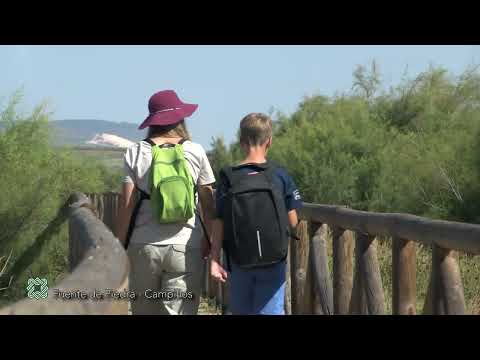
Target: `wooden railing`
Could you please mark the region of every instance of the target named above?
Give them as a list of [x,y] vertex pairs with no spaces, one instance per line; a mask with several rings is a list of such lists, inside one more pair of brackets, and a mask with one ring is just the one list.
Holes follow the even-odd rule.
[[[377,255],[376,236],[391,237],[392,243],[392,314],[416,314],[416,244],[420,243],[432,248],[432,268],[429,287],[424,306],[423,314],[465,314],[465,303],[463,287],[457,256],[457,250],[474,255],[480,254],[480,225],[434,220],[406,214],[392,214],[358,211],[338,206],[310,204],[305,203],[300,212],[301,223],[298,228],[299,241],[292,241],[289,259],[291,276],[287,277],[287,312],[294,314],[385,314],[385,298]],[[333,267],[331,276],[328,262],[327,245],[329,233],[332,239]]]
[[[406,214],[387,214],[352,210],[345,207],[305,203],[299,214],[301,221],[297,229],[298,241],[292,239],[287,260],[287,279],[285,309],[287,314],[386,314],[386,302],[377,254],[376,237],[381,236],[392,239],[392,314],[416,314],[417,303],[416,286],[416,243],[432,248],[432,263],[430,281],[423,309],[423,314],[465,314],[465,304],[463,286],[457,256],[457,250],[474,255],[480,254],[480,225],[433,220]],[[112,232],[118,212],[119,194],[115,193],[100,194],[74,194],[64,207],[65,215],[69,220],[69,261],[71,274],[59,284],[50,287],[48,300],[24,300],[0,310],[0,314],[128,314],[128,302],[116,300],[109,301],[59,300],[55,295],[55,291],[110,289],[120,292],[127,288],[129,265],[125,251]],[[212,301],[225,314],[228,307],[228,282],[221,285],[211,279],[206,260],[203,296]],[[332,259],[328,255],[327,248],[332,245]],[[329,259],[333,260],[330,273]]]
[[[65,215],[69,222],[69,269],[71,273],[62,281],[58,284],[49,284],[48,297],[40,300],[28,299],[20,301],[0,310],[0,314],[36,314],[40,315],[53,314],[128,314],[128,301],[117,299],[128,286],[129,263],[125,252],[119,241],[105,225],[102,220],[110,219],[112,224],[116,206],[107,207],[107,212],[92,205],[89,198],[83,194],[73,194],[63,208]],[[102,196],[103,200],[108,199],[109,203],[119,196],[112,194]],[[98,291],[98,295],[104,294],[105,299],[96,299],[91,295],[94,290]],[[96,217],[99,212],[102,218]]]

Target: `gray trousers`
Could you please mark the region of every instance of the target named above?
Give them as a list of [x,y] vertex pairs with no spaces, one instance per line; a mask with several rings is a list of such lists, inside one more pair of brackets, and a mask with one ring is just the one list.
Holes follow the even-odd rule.
[[130,261],[129,290],[136,293],[136,299],[131,301],[132,315],[197,315],[204,276],[204,262],[199,248],[193,248],[183,245],[163,245],[141,244],[131,244],[127,251]]

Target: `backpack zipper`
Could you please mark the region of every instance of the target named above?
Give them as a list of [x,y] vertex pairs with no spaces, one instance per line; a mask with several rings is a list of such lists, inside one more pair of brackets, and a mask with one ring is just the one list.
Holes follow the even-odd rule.
[[261,244],[260,237],[260,233],[258,229],[257,232],[257,237],[258,249],[260,258],[262,257]]

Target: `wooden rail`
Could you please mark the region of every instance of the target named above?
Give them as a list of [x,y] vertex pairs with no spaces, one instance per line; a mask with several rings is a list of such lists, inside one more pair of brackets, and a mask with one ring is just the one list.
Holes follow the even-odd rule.
[[[392,237],[392,312],[396,315],[411,315],[416,313],[416,243],[424,244],[432,249],[432,269],[429,288],[424,307],[424,314],[465,314],[465,303],[462,281],[457,258],[457,250],[474,255],[480,254],[480,225],[434,220],[406,214],[393,214],[358,211],[339,206],[321,205],[305,203],[299,214],[302,221],[299,229],[300,241],[292,241],[292,257],[301,252],[304,258],[291,262],[291,308],[293,314],[317,313],[330,314],[369,314],[376,315],[385,314],[385,299],[376,248],[376,236]],[[331,278],[326,248],[328,227],[332,236],[333,246],[333,275]],[[302,294],[313,289],[315,293],[307,302],[294,294]],[[320,312],[310,303],[318,297]],[[305,271],[305,257],[309,259],[310,268]],[[311,273],[312,283],[306,281]],[[310,228],[310,235],[304,230]]]
[[[423,314],[465,314],[465,304],[463,288],[458,261],[458,250],[475,255],[480,253],[480,225],[433,220],[406,214],[388,214],[352,210],[345,207],[305,203],[299,214],[301,221],[297,229],[300,241],[292,240],[287,261],[287,278],[285,310],[287,314],[369,314],[374,315],[385,314],[385,297],[377,254],[377,236],[391,237],[392,241],[392,313],[396,315],[416,315],[416,258],[417,242],[432,248],[432,268],[428,290],[423,309]],[[24,300],[0,310],[0,314],[125,314],[129,311],[127,301],[114,300],[110,301],[60,300],[55,297],[55,289],[66,291],[86,289],[112,289],[119,292],[127,288],[129,263],[125,252],[112,232],[118,213],[119,194],[115,193],[100,194],[74,194],[62,210],[69,219],[69,261],[71,274],[58,285],[50,286],[48,300]],[[222,314],[228,313],[228,282],[221,285],[213,281],[209,273],[209,262],[205,261],[204,295],[222,310]],[[332,240],[331,255],[328,249]]]
[[[125,252],[120,243],[102,221],[95,215],[98,211],[93,207],[88,197],[83,194],[73,194],[65,207],[69,221],[69,265],[71,273],[59,284],[49,284],[48,297],[40,300],[28,299],[20,301],[0,310],[0,314],[33,314],[37,315],[58,314],[128,314],[128,301],[118,299],[128,285],[128,279],[129,263]],[[94,289],[100,294],[106,295],[104,299],[95,300],[91,295]],[[115,196],[110,196],[110,201],[114,201]],[[83,292],[85,294],[84,299],[80,298]]]

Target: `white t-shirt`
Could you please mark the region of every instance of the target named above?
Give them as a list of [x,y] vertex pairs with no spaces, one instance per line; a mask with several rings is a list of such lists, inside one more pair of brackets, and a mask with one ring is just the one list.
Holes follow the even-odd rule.
[[[130,244],[183,245],[187,245],[193,247],[200,247],[200,242],[203,232],[201,225],[197,216],[193,216],[186,224],[160,224],[154,219],[152,209],[150,205],[150,200],[143,200],[136,219],[135,227],[130,240]],[[124,156],[124,169],[125,173],[124,182],[133,183],[140,189],[150,195],[151,174],[150,170],[152,159],[151,145],[144,141],[141,141],[128,148]],[[215,183],[215,178],[205,151],[201,145],[187,140],[182,144],[189,169],[195,183],[200,186]],[[196,196],[195,203],[198,204],[198,196]]]

